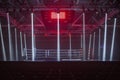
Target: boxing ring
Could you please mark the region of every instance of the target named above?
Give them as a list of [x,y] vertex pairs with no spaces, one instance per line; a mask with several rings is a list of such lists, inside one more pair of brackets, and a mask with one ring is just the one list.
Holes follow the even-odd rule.
[[[87,50],[86,45],[86,36],[85,31],[86,27],[85,22],[85,13],[82,14],[83,23],[82,24],[83,28],[82,30],[82,34],[80,36],[81,39],[80,44],[81,47],[78,49],[72,49],[71,38],[71,34],[69,34],[69,49],[61,49],[60,37],[60,19],[59,19],[60,17],[59,12],[56,12],[57,18],[56,22],[58,23],[56,24],[57,30],[57,38],[56,36],[57,42],[56,49],[42,49],[36,48],[35,36],[34,31],[34,13],[31,13],[31,49],[28,49],[27,46],[26,42],[27,38],[26,39],[26,34],[22,34],[22,32],[20,32],[20,40],[21,46],[20,44],[21,54],[21,60],[24,61],[106,61],[106,48],[107,28],[107,13],[105,13],[105,18],[104,23],[105,21],[104,28],[104,38],[103,43],[104,41],[103,47],[103,51],[100,50],[101,40],[101,30],[99,27],[99,38],[97,42],[98,42],[98,57],[96,60],[94,57],[95,51],[94,53],[95,45],[95,38],[96,34],[94,31],[94,34],[89,34],[89,46]],[[19,61],[18,56],[19,56],[18,54],[17,33],[17,28],[15,28],[15,54],[13,54],[12,45],[11,32],[10,28],[11,26],[10,24],[9,13],[6,13],[7,20],[8,24],[8,31],[9,51],[9,58],[8,60],[6,56],[6,52],[5,45],[6,47],[3,37],[1,21],[0,24],[0,34],[1,40],[2,46],[1,44],[3,59],[3,61]],[[109,59],[109,61],[113,61],[114,51],[115,31],[116,33],[116,18],[114,18],[113,30],[112,34],[111,50],[109,54],[110,54]],[[23,48],[23,42],[25,46]],[[15,58],[13,58],[13,55],[15,55]],[[102,60],[100,57],[102,54]],[[92,38],[93,36],[93,40],[92,42]],[[23,38],[25,39],[22,39]]]

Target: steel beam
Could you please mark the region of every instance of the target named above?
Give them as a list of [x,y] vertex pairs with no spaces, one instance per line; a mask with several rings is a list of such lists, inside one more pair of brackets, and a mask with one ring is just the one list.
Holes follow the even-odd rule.
[[88,55],[88,60],[90,60],[91,50],[91,44],[92,34],[90,34],[89,40],[89,44]]
[[18,45],[17,40],[17,29],[15,27],[15,47],[16,57],[16,61],[18,61],[18,46],[17,43]]
[[77,16],[77,20],[76,18],[74,22],[73,20],[72,26],[81,26],[83,25],[79,23],[78,25],[77,22],[78,21],[80,21],[78,20],[82,18],[82,13],[78,18]]
[[26,38],[26,34],[24,34],[24,39],[25,51],[24,49],[26,58],[26,61],[28,57],[27,56],[27,47]]
[[[106,15],[108,16],[106,17],[110,18],[119,13],[120,11],[118,9],[114,9]],[[95,26],[96,24],[96,27],[98,27],[102,25],[103,24],[104,24],[105,17],[104,17],[101,19],[97,22],[96,22]]]
[[45,29],[45,26],[43,22],[39,17],[35,15],[35,18],[40,22],[39,26],[44,26]]
[[6,53],[5,48],[3,37],[2,29],[1,24],[0,22],[0,34],[1,38],[2,48],[3,60],[6,61],[7,61]]
[[72,49],[71,38],[71,34],[69,34],[69,57],[71,61],[72,55],[71,51]]
[[114,25],[112,38],[112,42],[110,55],[110,61],[113,61],[113,55],[114,51],[113,53],[114,45],[115,37],[116,25],[116,17],[114,20]]
[[95,59],[95,35],[96,35],[94,31],[93,39],[93,43],[92,54],[92,58]]
[[82,49],[83,47],[83,39],[82,38],[83,38],[81,33],[81,43],[80,45]]
[[20,37],[21,49],[21,53],[22,59],[24,55],[23,50],[23,45],[22,36],[22,32],[20,32]]
[[57,61],[60,61],[60,20],[59,22],[60,15],[61,14],[57,13]]
[[101,29],[99,27],[99,33],[98,46],[98,60],[101,60],[101,47],[100,49],[101,41]]
[[31,24],[32,36],[31,34],[32,40],[32,61],[35,61],[35,50],[34,37],[34,23],[33,18],[34,20],[33,16],[34,16],[32,12],[31,15]]
[[105,24],[104,37],[104,42],[103,51],[103,55],[102,60],[105,61],[106,59],[106,45],[107,33],[107,12],[105,15]]
[[9,13],[7,13],[7,17],[8,25],[8,33],[9,45],[9,51],[10,57],[10,61],[13,61],[13,57],[12,44],[11,33],[10,24]]
[[83,13],[83,61],[87,60],[86,59],[86,46],[85,33],[85,13]]

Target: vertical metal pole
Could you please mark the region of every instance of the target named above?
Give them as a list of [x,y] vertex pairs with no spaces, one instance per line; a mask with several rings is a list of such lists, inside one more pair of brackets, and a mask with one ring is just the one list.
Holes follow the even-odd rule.
[[9,43],[9,47],[10,57],[10,61],[13,61],[13,57],[12,44],[11,35],[10,24],[9,13],[7,13],[7,17],[8,25],[8,33]]
[[91,42],[92,34],[90,34],[89,43],[88,55],[88,60],[90,60],[91,48]]
[[59,18],[60,16],[58,12],[57,15],[57,61],[60,61],[60,27]]
[[31,13],[31,23],[32,29],[31,27],[32,32],[32,36],[31,34],[32,40],[32,61],[35,61],[35,54],[34,45],[35,47],[34,42],[34,28],[33,17],[33,13]]
[[69,34],[69,55],[70,61],[72,56],[71,51],[72,47],[71,46],[71,34]]
[[45,50],[45,58],[47,58],[48,54],[47,52],[49,51]]
[[81,48],[83,48],[83,44],[82,37],[82,33],[81,35]]
[[83,61],[87,60],[86,59],[86,47],[85,34],[85,13],[83,13]]
[[49,50],[47,50],[48,52],[47,51],[48,54],[47,55],[49,56]]
[[1,22],[0,25],[0,33],[2,46],[3,59],[5,61],[7,61],[5,48],[3,37],[1,25]]
[[34,56],[36,59],[36,51],[37,53],[36,45],[36,41],[35,43],[36,39],[35,41],[35,34],[34,37]]
[[82,37],[82,33],[80,36],[81,41],[80,39],[80,49],[79,58],[81,53],[82,55],[83,53],[83,44]]
[[16,57],[16,61],[18,61],[18,51],[17,38],[17,31],[15,27],[15,47]]
[[113,53],[114,43],[115,37],[116,25],[116,17],[114,20],[114,26],[113,31],[112,42],[110,55],[110,61],[113,61]]
[[20,32],[20,36],[21,48],[21,53],[22,59],[24,55],[23,50],[23,45],[22,36],[22,32]]
[[94,55],[95,51],[95,31],[94,33],[93,40],[93,44],[92,55],[93,60],[95,57],[95,53]]
[[101,50],[100,52],[101,48],[100,50],[101,38],[101,29],[99,27],[99,33],[98,46],[98,60],[101,60]]
[[25,49],[26,61],[27,59],[27,49],[26,38],[26,34],[24,34],[24,39]]
[[105,61],[106,59],[106,44],[107,32],[107,12],[105,15],[105,24],[104,37],[104,42],[103,51],[103,55],[102,60]]

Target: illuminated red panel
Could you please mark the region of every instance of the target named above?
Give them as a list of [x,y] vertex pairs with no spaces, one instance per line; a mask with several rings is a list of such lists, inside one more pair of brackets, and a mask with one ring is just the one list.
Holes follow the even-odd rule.
[[[57,19],[57,13],[55,12],[51,12],[51,19]],[[60,19],[65,19],[66,17],[66,16],[65,12],[60,12]]]

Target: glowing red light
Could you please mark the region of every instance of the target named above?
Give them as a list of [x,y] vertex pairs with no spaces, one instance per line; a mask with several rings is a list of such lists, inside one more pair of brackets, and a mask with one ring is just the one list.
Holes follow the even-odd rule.
[[[57,19],[57,12],[51,12],[51,19]],[[65,19],[66,17],[66,16],[65,12],[60,12],[60,19]]]

